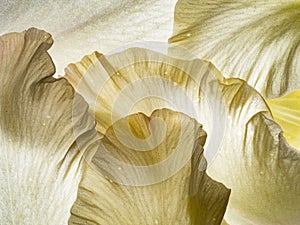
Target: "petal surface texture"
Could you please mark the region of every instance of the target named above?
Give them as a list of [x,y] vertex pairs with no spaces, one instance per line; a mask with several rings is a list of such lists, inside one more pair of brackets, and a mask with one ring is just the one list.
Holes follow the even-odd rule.
[[[161,109],[153,112],[149,117],[141,113],[130,115],[117,121],[107,131],[102,140],[102,148],[98,150],[92,161],[92,166],[88,168],[80,185],[77,199],[72,209],[72,216],[68,224],[120,224],[124,225],[139,224],[172,224],[176,225],[187,224],[197,225],[220,224],[224,214],[228,200],[229,192],[223,185],[212,180],[205,173],[206,162],[202,155],[206,134],[195,120],[183,114],[166,109]],[[201,163],[203,170],[198,170]]]
[[[47,51],[51,46],[53,41],[50,35],[42,30],[32,29],[20,33],[10,33],[0,37],[0,76],[1,80],[0,97],[0,186],[1,190],[0,197],[0,224],[24,224],[28,225],[35,224],[67,224],[71,207],[76,198],[77,191],[83,168],[84,155],[92,150],[95,137],[94,122],[87,112],[88,106],[80,96],[75,99],[75,92],[65,79],[56,80],[52,76],[55,70],[54,65]],[[76,125],[78,132],[75,136],[73,130]],[[77,145],[76,138],[80,139],[81,146]]]
[[64,69],[69,62],[78,61],[82,55],[89,54],[93,51],[98,49],[107,52],[118,47],[130,42],[146,40],[159,41],[166,41],[172,32],[173,16],[176,0],[151,0],[147,1],[139,0],[112,0],[108,1],[104,0],[73,1],[61,0],[57,1],[27,0],[19,0],[15,1],[7,1],[1,2],[0,13],[0,21],[2,21],[0,29],[0,33],[4,33],[36,27],[46,30],[52,34],[56,43],[50,51],[58,72],[61,76]]
[[266,98],[274,98],[296,89],[300,89],[300,2],[295,0],[281,1],[272,1],[266,0],[252,1],[215,1],[179,0],[176,6],[173,36],[169,40],[169,42],[180,45],[194,52],[199,57],[210,61],[223,73],[225,77],[238,77],[246,81]]
[[[207,171],[208,175],[232,190],[225,215],[226,222],[231,225],[293,225],[299,223],[300,219],[300,154],[298,150],[290,146],[284,137],[281,129],[273,119],[268,106],[262,96],[244,81],[234,78],[225,79],[212,64],[196,59],[189,60],[170,57],[166,55],[174,50],[172,46],[165,55],[148,49],[136,48],[131,48],[115,54],[104,56],[98,53],[87,56],[80,62],[69,66],[66,70],[66,77],[79,92],[84,96],[96,118],[98,132],[104,135],[114,122],[114,118],[121,119],[133,113],[142,112],[148,116],[157,108],[167,108],[184,113],[200,122],[209,136],[205,145],[204,155],[208,162]],[[150,92],[154,90],[159,92]]]

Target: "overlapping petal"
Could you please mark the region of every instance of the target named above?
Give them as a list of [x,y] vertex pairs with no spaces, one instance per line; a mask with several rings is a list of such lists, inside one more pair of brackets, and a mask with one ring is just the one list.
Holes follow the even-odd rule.
[[[111,184],[101,192],[109,181],[103,179],[95,185],[91,185],[96,176],[95,171],[88,171],[85,179],[81,184],[78,198],[72,212],[76,215],[73,222],[78,222],[81,216],[83,220],[91,221],[92,208],[82,213],[82,208],[87,205],[91,195],[97,196],[97,200],[91,205],[98,210],[93,212],[100,215],[96,221],[104,221],[108,218],[113,218],[114,224],[118,224],[122,219],[124,224],[220,224],[225,204],[225,200],[228,193],[213,181],[206,190],[206,182],[211,182],[203,172],[198,171],[200,157],[194,156],[197,162],[192,163],[191,154],[198,132],[194,127],[196,122],[189,117],[204,119],[207,129],[214,129],[207,121],[212,121],[212,114],[202,114],[195,104],[200,101],[203,107],[208,106],[208,100],[203,96],[199,96],[199,84],[205,86],[216,81],[211,78],[208,63],[197,60],[188,61],[173,58],[148,49],[134,47],[107,56],[96,52],[89,56],[84,57],[81,62],[69,66],[66,70],[66,77],[79,93],[81,93],[89,104],[91,112],[95,114],[98,132],[104,135],[102,141],[104,146],[101,154],[96,153],[101,160],[94,162],[97,170],[109,170],[109,179],[119,178],[118,182],[129,186]],[[143,135],[149,135],[149,121],[155,117],[164,118],[167,129],[158,124],[152,123],[151,138],[145,142]],[[97,213],[108,209],[112,207],[118,216],[114,218],[112,212],[108,212],[104,215]],[[102,206],[104,194],[112,198],[109,205]],[[213,87],[205,93],[212,98],[218,94]],[[172,158],[169,152],[176,147],[179,155]],[[192,187],[197,193],[193,198],[187,191]],[[123,210],[114,205],[119,201],[123,202]],[[162,108],[171,108],[178,113],[170,112]],[[197,155],[202,148],[200,146],[194,149]],[[210,107],[221,107],[212,101]],[[214,145],[208,143],[208,148],[212,149]],[[193,73],[202,73],[198,77]],[[132,125],[126,125],[133,119]],[[132,132],[139,138],[134,138]],[[202,170],[207,166],[202,165]],[[177,112],[183,112],[188,116]],[[215,202],[220,208],[216,208]],[[177,119],[180,114],[181,120]],[[145,152],[145,147],[149,152]]]
[[216,65],[226,77],[237,77],[245,80],[265,97],[270,98],[277,97],[292,90],[300,88],[300,35],[299,31],[300,23],[300,2],[294,0],[282,1],[211,1],[179,0],[176,6],[173,36],[168,41],[185,47],[192,51],[200,57],[210,61]]
[[[85,99],[89,103],[91,113],[95,115],[95,119],[97,123],[97,131],[104,135],[108,127],[118,120],[134,113],[142,112],[149,116],[156,109],[167,108],[184,113],[197,120],[204,126],[204,130],[209,133],[214,133],[220,137],[217,141],[212,139],[212,136],[208,136],[206,147],[206,153],[205,157],[210,161],[214,156],[217,151],[225,131],[226,121],[227,115],[225,110],[220,116],[219,112],[225,108],[221,90],[220,92],[218,81],[224,79],[209,63],[193,58],[187,54],[176,54],[182,50],[173,47],[171,52],[168,45],[161,45],[155,42],[153,45],[148,43],[147,46],[140,46],[136,47],[128,46],[111,54],[105,55],[96,52],[88,56],[86,56],[79,62],[75,64],[70,64],[66,69],[66,77],[73,86]],[[155,47],[157,44],[161,53],[157,52]],[[207,108],[207,113],[203,113],[202,108]],[[175,57],[168,56],[165,54],[170,54]],[[220,101],[215,101],[215,99],[220,99]]]
[[[107,131],[102,140],[102,146],[93,159],[93,165],[87,170],[83,180],[80,185],[77,199],[72,209],[72,216],[69,224],[167,224],[193,224],[197,225],[220,224],[224,214],[228,200],[229,192],[223,185],[212,180],[205,174],[205,161],[202,155],[206,135],[199,124],[193,119],[184,114],[163,109],[154,111],[149,118],[141,113],[131,115],[115,122]],[[199,170],[200,163],[203,170]],[[128,138],[132,141],[127,142]],[[102,174],[106,174],[105,178]]]
[[104,53],[130,42],[140,40],[166,41],[172,32],[173,16],[176,0],[152,0],[148,1],[138,0],[110,0],[68,1],[64,0],[54,1],[47,1],[19,0],[17,1],[5,1],[1,3],[0,12],[0,20],[1,21],[0,33],[16,31],[21,31],[30,27],[36,27],[46,30],[52,34],[56,43],[50,51],[59,74],[63,74],[63,69],[71,62],[79,60],[82,55],[87,54],[96,49],[101,49]]
[[[225,79],[213,65],[199,60],[181,60],[167,57],[149,50],[132,48],[113,55],[105,56],[95,54],[89,57],[84,58],[81,63],[71,65],[67,70],[67,77],[74,86],[89,102],[91,111],[95,111],[97,123],[108,124],[104,126],[98,124],[98,131],[104,134],[112,123],[113,113],[117,112],[125,114],[129,112],[140,112],[148,113],[157,108],[169,108],[186,113],[200,122],[210,137],[204,155],[214,151],[210,142],[218,143],[219,148],[214,153],[212,157],[208,157],[208,174],[218,181],[223,183],[232,190],[227,211],[225,217],[229,224],[269,225],[278,224],[297,224],[300,220],[299,216],[300,202],[300,179],[299,175],[300,167],[300,155],[298,151],[287,143],[279,126],[274,122],[268,106],[260,94],[242,80],[233,78]],[[155,71],[154,76],[163,78],[176,84],[174,89],[170,88],[171,84],[157,85],[151,85],[153,89],[164,89],[164,98],[168,99],[168,93],[174,93],[173,106],[164,102],[160,104],[135,104],[141,108],[131,107],[132,111],[128,111],[125,104],[133,106],[137,98],[129,95],[127,100],[120,105],[116,104],[119,96],[129,93],[125,91],[127,86],[138,80],[142,81],[136,86],[140,88],[138,92],[132,87],[130,93],[149,93],[147,86],[152,83],[143,78],[151,76],[151,71]],[[189,110],[188,104],[177,107],[176,100],[180,102],[192,102],[195,112]],[[181,98],[175,94],[179,89],[185,93]],[[174,68],[176,64],[176,69],[168,71],[167,66]],[[97,117],[98,112],[105,112],[102,116]],[[159,66],[157,70],[152,69],[154,65]],[[132,64],[125,61],[130,58],[129,62],[137,62]],[[225,119],[225,126],[220,125]],[[215,120],[219,125],[212,125]],[[141,64],[143,69],[138,69]],[[97,91],[93,92],[95,86]]]
[[[84,155],[93,150],[96,137],[94,129],[94,122],[87,112],[87,105],[81,97],[77,96],[75,102],[75,92],[65,79],[56,80],[52,76],[55,69],[50,57],[47,52],[53,42],[51,36],[46,32],[35,29],[30,29],[21,33],[11,33],[0,37],[0,76],[1,80],[0,97],[0,178],[0,224],[66,224],[70,214],[70,209],[75,199],[82,172]],[[74,127],[81,131],[75,135],[73,131]],[[76,139],[80,140],[81,146],[77,145]]]

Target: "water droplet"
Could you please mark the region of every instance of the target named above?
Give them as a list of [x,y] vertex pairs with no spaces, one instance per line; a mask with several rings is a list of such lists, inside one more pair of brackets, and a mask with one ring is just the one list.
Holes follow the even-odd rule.
[[187,33],[186,36],[189,37],[191,36],[191,33]]
[[158,224],[159,222],[159,220],[157,219],[155,219],[155,224]]
[[104,177],[111,183],[113,183],[113,181],[107,176]]

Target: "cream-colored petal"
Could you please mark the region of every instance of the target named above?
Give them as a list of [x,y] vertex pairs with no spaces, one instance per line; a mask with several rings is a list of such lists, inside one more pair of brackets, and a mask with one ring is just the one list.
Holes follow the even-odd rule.
[[[47,52],[53,42],[51,36],[45,32],[34,28],[20,33],[11,33],[0,37],[0,76],[1,80],[0,97],[0,178],[0,224],[44,224],[67,224],[72,204],[75,200],[84,160],[83,156],[92,148],[93,139],[95,139],[94,122],[87,112],[87,106],[81,97],[76,95],[73,89],[65,79],[56,80],[52,76],[55,69],[50,57]],[[76,126],[77,132],[72,131]]]
[[[124,225],[141,224],[177,224],[212,225],[221,223],[229,195],[229,190],[222,185],[210,179],[205,173],[206,162],[202,155],[206,135],[199,124],[193,119],[184,114],[165,109],[154,111],[149,118],[141,113],[131,115],[118,121],[109,128],[102,140],[102,147],[97,152],[80,185],[77,199],[72,209],[72,215],[68,224],[120,224]],[[201,163],[201,172],[198,168]]]
[[286,139],[287,139],[288,143],[298,149],[300,149],[300,90],[298,90],[280,98],[273,99],[268,101],[268,104],[274,117],[275,121],[279,123],[279,124],[282,128],[284,132],[283,134]]
[[[225,218],[230,225],[245,224],[253,225],[296,224],[299,220],[300,198],[299,177],[300,165],[300,156],[298,151],[287,144],[278,125],[274,122],[268,107],[261,95],[243,81],[235,78],[224,79],[213,65],[199,60],[179,60],[146,49],[134,48],[116,54],[105,56],[96,53],[83,59],[81,63],[71,65],[67,70],[67,78],[84,97],[90,105],[90,111],[96,111],[97,129],[104,133],[112,123],[114,117],[122,118],[131,113],[142,112],[147,114],[157,108],[169,108],[184,113],[195,119],[202,124],[208,135],[208,141],[204,153],[208,162],[208,174],[215,179],[223,183],[232,190]],[[153,96],[151,90],[161,90],[157,96],[167,100],[153,105]],[[141,93],[149,97],[149,102],[139,103]],[[154,82],[163,78],[170,82],[164,83]],[[186,95],[180,95],[175,94],[182,91]],[[100,108],[102,116],[97,116]],[[176,84],[173,89],[172,82]],[[128,97],[123,99],[123,94]],[[129,91],[125,91],[128,85]],[[119,97],[124,101],[118,101]],[[154,79],[144,79],[149,77]]]
[[146,1],[138,0],[109,0],[70,1],[62,0],[49,2],[40,0],[18,0],[16,1],[7,1],[1,2],[0,13],[0,21],[2,21],[0,29],[0,33],[27,29],[34,26],[48,31],[54,36],[55,44],[50,52],[57,68],[58,73],[62,74],[64,69],[70,61],[78,61],[82,55],[88,54],[97,49],[108,52],[127,43],[135,41],[147,40],[166,41],[172,32],[173,16],[176,0],[150,0]]
[[300,88],[300,34],[299,30],[300,24],[300,2],[296,0],[291,0],[283,1],[279,0],[273,1],[268,0],[250,1],[213,1],[179,0],[176,6],[173,36],[168,41],[183,46],[192,51],[199,57],[211,61],[227,77],[237,77],[245,80],[266,98],[273,98],[288,92],[292,90]]

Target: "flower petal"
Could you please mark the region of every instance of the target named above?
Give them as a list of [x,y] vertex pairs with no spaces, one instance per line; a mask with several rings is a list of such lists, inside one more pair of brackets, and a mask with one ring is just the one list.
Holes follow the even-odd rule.
[[[298,151],[287,144],[280,128],[273,120],[268,106],[261,95],[243,81],[235,78],[224,79],[214,66],[199,60],[180,60],[145,49],[128,49],[120,53],[106,56],[94,55],[86,58],[80,63],[71,65],[67,70],[67,78],[88,101],[91,111],[96,111],[96,119],[98,123],[98,132],[107,131],[106,127],[111,125],[116,112],[118,118],[122,118],[131,113],[143,112],[147,114],[157,108],[169,108],[186,114],[200,122],[208,134],[208,141],[204,154],[208,162],[207,172],[213,178],[223,183],[232,190],[225,218],[230,225],[241,224],[269,225],[280,224],[297,224],[300,220],[299,216],[300,202],[299,174],[300,168],[300,155]],[[157,96],[167,100],[155,105],[145,101],[145,105],[137,104],[141,93],[153,100],[153,92],[148,90],[161,90]],[[161,77],[171,82],[168,83],[152,83],[146,78],[151,76],[156,78]],[[97,117],[98,109],[105,113],[101,117]],[[186,95],[176,95],[178,91],[183,91]],[[118,102],[119,95],[123,100]],[[172,89],[172,81],[176,84]],[[174,105],[166,104],[171,101]],[[130,87],[127,93],[126,86]],[[128,97],[123,99],[122,94]],[[189,102],[195,106],[189,106]]]
[[133,1],[129,0],[112,0],[108,1],[104,0],[74,1],[53,1],[49,4],[43,1],[34,1],[6,1],[1,4],[0,11],[0,21],[6,21],[1,24],[0,33],[26,29],[33,26],[49,31],[54,36],[55,44],[50,52],[53,57],[58,72],[62,73],[67,64],[70,62],[79,60],[81,56],[89,53],[96,49],[100,49],[106,52],[130,42],[140,40],[148,40],[165,41],[172,33],[173,14],[176,0],[153,0],[145,1],[137,0]]
[[[224,78],[209,63],[193,58],[185,53],[178,56],[175,50],[182,50],[168,45],[164,45],[160,43],[145,43],[138,47],[127,46],[123,49],[119,50],[107,55],[103,55],[96,52],[91,55],[84,57],[81,62],[69,65],[66,69],[66,77],[77,91],[81,94],[89,104],[91,113],[95,115],[95,119],[97,123],[96,129],[103,135],[106,131],[114,122],[131,114],[141,112],[149,116],[156,109],[168,108],[186,114],[200,122],[208,133],[212,133],[221,137],[217,140],[213,139],[212,135],[208,136],[205,154],[206,159],[209,161],[215,156],[225,131],[226,111],[223,110],[225,106],[222,100],[222,94],[219,83]],[[207,114],[202,112],[204,108],[208,110]],[[218,114],[222,109],[224,113]],[[164,50],[159,52],[155,49]],[[215,101],[215,99],[220,99],[220,101]]]
[[295,0],[281,1],[212,1],[181,0],[176,4],[175,17],[175,22],[173,35],[168,42],[183,46],[192,51],[199,57],[211,61],[219,68],[226,77],[238,77],[245,80],[266,98],[273,98],[300,87],[300,35],[299,31],[300,23],[300,2]]
[[[131,115],[118,121],[109,128],[102,140],[102,147],[95,155],[92,166],[88,168],[79,188],[78,197],[72,209],[72,215],[69,224],[173,224],[193,224],[197,225],[220,224],[225,211],[230,191],[222,185],[210,179],[205,173],[206,164],[202,155],[206,134],[197,122],[186,115],[165,109],[154,111],[150,117],[140,113]],[[199,171],[199,162],[202,166],[203,171]]]
[[[87,106],[79,95],[75,98],[74,90],[65,79],[57,80],[50,76],[56,71],[47,51],[53,43],[51,36],[47,33],[36,29],[31,29],[20,33],[11,33],[0,37],[0,76],[1,80],[0,95],[0,185],[1,190],[0,199],[0,224],[66,224],[70,213],[70,209],[75,199],[83,165],[83,157],[92,146],[93,140],[95,139],[94,122],[87,112]],[[80,132],[74,133],[74,126]],[[80,146],[76,139],[80,140]]]
[[239,224],[260,225],[286,224],[290,225],[299,223],[300,218],[299,214],[300,204],[300,178],[299,174],[300,168],[300,152],[288,144],[283,136],[280,127],[274,122],[262,97],[247,85],[240,82],[235,92],[233,87],[225,88],[223,93],[230,111],[227,123],[228,128],[220,151],[216,158],[208,167],[207,173],[215,179],[223,183],[232,190],[230,199],[225,216],[226,221],[231,225]]
[[268,104],[274,117],[275,121],[279,123],[282,128],[284,132],[283,134],[286,139],[287,139],[288,143],[298,149],[300,149],[300,90],[297,90],[285,96],[280,98],[274,99],[268,101]]

